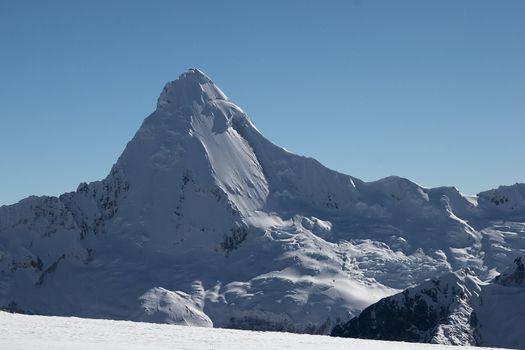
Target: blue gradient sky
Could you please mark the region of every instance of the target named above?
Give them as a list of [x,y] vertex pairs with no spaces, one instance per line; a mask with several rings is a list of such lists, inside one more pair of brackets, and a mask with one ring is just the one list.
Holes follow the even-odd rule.
[[145,117],[154,110],[157,97],[166,81],[173,80],[188,67],[199,67],[250,115],[255,124],[269,139],[295,153],[312,156],[329,167],[370,181],[393,174],[406,177],[424,186],[454,185],[464,192],[474,193],[502,184],[525,182],[525,1],[256,1],[46,1],[2,0],[0,6],[0,204],[13,203],[30,194],[55,195],[75,189],[80,181],[91,181],[103,178]]

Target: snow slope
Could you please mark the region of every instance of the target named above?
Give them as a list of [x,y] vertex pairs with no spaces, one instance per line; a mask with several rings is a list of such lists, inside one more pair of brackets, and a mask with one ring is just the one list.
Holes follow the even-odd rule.
[[[134,322],[55,317],[18,315],[0,312],[0,348],[16,350],[21,349],[61,350],[78,349],[122,349],[131,350],[135,349],[156,350],[166,349],[191,350],[205,350],[209,349],[224,350],[249,349],[286,349],[317,350],[328,349],[333,350],[344,349],[367,350],[371,349],[400,350],[413,350],[420,349],[437,350],[454,349],[448,346],[363,340],[357,339],[346,339],[315,335],[304,335],[274,332],[262,332],[184,327],[170,325],[139,323]],[[464,349],[474,349],[468,346]]]
[[525,185],[517,184],[481,193],[477,198],[467,197],[451,187],[428,189],[400,177],[390,177],[369,183],[328,169],[314,159],[292,154],[268,141],[241,110],[204,73],[192,68],[164,87],[154,112],[148,116],[104,180],[80,184],[77,191],[54,197],[29,197],[14,205],[0,207],[0,309],[28,313],[117,319],[191,325],[317,333],[329,333],[334,324],[348,320],[372,303],[432,277],[467,267],[481,280],[491,280],[525,249]]

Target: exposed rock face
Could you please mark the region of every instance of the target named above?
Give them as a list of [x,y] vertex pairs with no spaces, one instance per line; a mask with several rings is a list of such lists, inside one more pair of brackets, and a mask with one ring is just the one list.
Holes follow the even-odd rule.
[[398,294],[383,299],[367,308],[358,316],[345,323],[336,326],[332,331],[333,336],[402,341],[463,345],[498,346],[513,348],[521,348],[525,344],[521,324],[524,308],[522,300],[525,295],[523,284],[524,267],[520,256],[514,260],[514,266],[504,273],[496,277],[492,283],[483,283],[467,270],[447,274],[438,279],[428,281],[416,287],[408,289]]
[[525,276],[525,266],[522,261],[522,257],[517,257],[514,261],[515,266],[512,268],[510,268],[502,274],[495,278],[494,282],[506,286],[519,286],[523,285],[524,280]]
[[385,298],[367,308],[358,316],[344,324],[336,326],[331,333],[335,336],[404,341],[428,343],[427,342],[457,345],[476,345],[475,330],[472,326],[472,298],[479,294],[479,287],[475,280],[464,271],[448,274],[438,279],[428,281],[417,287],[408,289],[391,297]]

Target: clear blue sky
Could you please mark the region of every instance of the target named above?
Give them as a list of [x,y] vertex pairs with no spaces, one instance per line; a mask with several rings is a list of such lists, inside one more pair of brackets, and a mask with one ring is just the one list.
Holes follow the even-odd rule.
[[499,185],[525,181],[525,1],[420,1],[106,1],[45,1],[1,0],[0,13],[0,204],[13,203],[30,194],[55,195],[76,189],[79,182],[103,179],[144,118],[154,110],[156,99],[166,81],[174,79],[188,67],[197,67],[210,76],[232,100],[241,106],[269,139],[293,152],[314,157],[329,167],[369,181],[391,175],[404,176],[424,186],[454,185],[464,192],[473,193]]

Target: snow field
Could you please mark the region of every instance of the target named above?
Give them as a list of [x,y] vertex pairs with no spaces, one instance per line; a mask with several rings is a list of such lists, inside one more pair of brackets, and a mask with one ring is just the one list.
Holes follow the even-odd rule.
[[[409,350],[422,349],[434,350],[459,348],[449,346],[411,343],[376,341],[323,336],[273,332],[259,332],[223,329],[177,326],[173,325],[123,321],[25,315],[0,312],[0,349],[16,350],[20,349],[61,350],[77,349],[81,350],[94,349],[159,350],[163,349],[192,350],[214,349],[215,350],[261,349],[340,350],[405,349]],[[482,349],[471,347],[465,347],[461,349]]]

